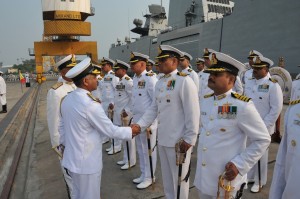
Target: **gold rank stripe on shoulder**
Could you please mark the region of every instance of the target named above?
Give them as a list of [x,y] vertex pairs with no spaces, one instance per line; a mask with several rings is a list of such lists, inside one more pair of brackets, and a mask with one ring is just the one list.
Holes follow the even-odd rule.
[[192,72],[193,70],[192,69],[188,69],[188,72]]
[[180,76],[186,77],[188,75],[185,73],[181,72],[177,72],[177,75]]
[[269,78],[270,81],[274,83],[277,83],[279,81],[275,80],[277,79]]
[[55,90],[62,86],[63,84],[63,82],[56,82],[58,83],[54,84],[51,88]]
[[115,73],[116,72],[111,72],[109,73],[114,75]]
[[209,94],[205,95],[204,94],[204,98],[208,98],[214,96],[214,93]]
[[154,76],[154,73],[147,73],[146,76]]
[[125,77],[125,80],[130,80],[130,77]]
[[300,103],[300,99],[296,100],[290,101],[289,105],[294,105]]
[[248,102],[252,99],[246,96],[242,95],[241,95],[237,93],[233,93],[232,91],[231,95],[232,97],[238,99],[242,101]]
[[91,93],[87,93],[87,94],[92,100],[97,102],[100,103],[101,103],[99,99],[95,98]]

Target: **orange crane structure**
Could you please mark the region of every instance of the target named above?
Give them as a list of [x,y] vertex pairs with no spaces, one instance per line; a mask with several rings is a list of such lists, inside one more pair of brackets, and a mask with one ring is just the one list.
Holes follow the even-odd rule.
[[86,55],[91,57],[92,61],[96,63],[98,62],[97,47],[97,42],[93,41],[80,41],[80,36],[91,36],[91,23],[85,21],[89,16],[93,16],[95,12],[94,8],[91,5],[90,0],[42,0],[43,17],[44,25],[43,40],[41,41],[34,42],[34,52],[30,54],[35,56],[37,79],[37,83],[42,83],[45,79],[43,76],[43,56],[65,56],[70,54],[81,55]]

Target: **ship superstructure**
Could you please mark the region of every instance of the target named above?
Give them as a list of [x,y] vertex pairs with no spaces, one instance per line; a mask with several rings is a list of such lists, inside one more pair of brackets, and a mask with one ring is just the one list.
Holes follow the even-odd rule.
[[[172,0],[169,5],[168,26],[166,29],[162,29],[158,35],[142,35],[138,40],[133,42],[119,43],[119,45],[112,45],[108,56],[114,59],[118,59],[127,60],[131,51],[139,51],[148,55],[153,59],[157,54],[157,47],[161,44],[169,44],[189,53],[194,57],[199,57],[202,53],[204,48],[211,48],[229,54],[234,57],[243,62],[247,61],[247,55],[252,48],[260,51],[267,57],[277,61],[279,57],[284,57],[286,64],[286,68],[292,73],[299,73],[297,66],[299,65],[298,55],[300,51],[300,39],[299,35],[300,31],[300,26],[296,25],[300,23],[300,1],[295,1],[289,0],[285,1],[277,0],[267,0],[263,1],[255,0],[232,1],[222,0]],[[190,63],[195,64],[195,59]]]

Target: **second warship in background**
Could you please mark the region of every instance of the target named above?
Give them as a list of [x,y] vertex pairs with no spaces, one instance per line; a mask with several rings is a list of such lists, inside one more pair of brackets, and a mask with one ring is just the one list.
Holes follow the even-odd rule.
[[[284,57],[285,67],[294,77],[299,73],[300,60],[298,60],[300,49],[300,1],[290,0],[283,1],[281,0],[244,0],[235,2],[227,0],[170,0],[168,21],[164,7],[157,5],[150,5],[149,10],[150,14],[143,15],[146,19],[144,26],[142,20],[138,19],[133,20],[136,27],[130,31],[141,35],[133,42],[127,37],[123,43],[119,39],[116,44],[112,44],[109,53],[110,58],[115,59],[128,60],[131,51],[138,51],[149,55],[153,60],[157,54],[157,49],[160,44],[165,44],[173,46],[192,55],[194,58],[202,55],[204,48],[211,48],[228,54],[243,62],[247,62],[247,56],[250,50],[255,49],[263,53],[263,55],[273,60],[276,66],[280,57]],[[195,66],[195,59],[190,63]]]

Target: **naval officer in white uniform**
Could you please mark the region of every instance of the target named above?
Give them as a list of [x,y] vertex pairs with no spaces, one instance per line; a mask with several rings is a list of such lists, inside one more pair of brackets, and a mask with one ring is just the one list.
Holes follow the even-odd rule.
[[[131,52],[130,64],[131,68],[135,75],[133,78],[132,104],[132,108],[133,118],[132,123],[136,123],[142,116],[150,106],[154,99],[154,90],[157,79],[153,73],[147,73],[146,68],[146,64],[149,58],[148,56],[141,53],[135,52]],[[149,159],[147,137],[145,128],[136,138],[136,145],[139,158],[140,168],[141,172],[141,176],[132,181],[137,184],[137,189],[144,189],[148,187],[152,184],[151,172],[151,168]],[[151,149],[153,149],[152,156],[152,171],[155,178],[155,173],[157,161],[156,139],[157,131],[157,121],[154,121],[151,125],[149,124],[152,133],[150,143],[151,141]]]
[[[71,79],[65,76],[68,71],[74,66],[76,65],[75,55],[70,54],[55,64],[55,68],[56,66],[60,72],[62,79],[60,82],[58,82],[51,87],[47,94],[47,120],[50,136],[52,148],[58,153],[60,160],[61,156],[59,149],[59,144],[60,136],[58,130],[59,120],[59,116],[60,112],[59,112],[61,100],[69,93],[75,90],[76,88],[75,84],[73,83]],[[72,184],[72,180],[70,176],[62,166],[61,166],[67,187],[69,198],[73,198],[72,193],[73,193]]]
[[[251,98],[256,108],[264,122],[267,128],[270,135],[274,134],[275,128],[275,123],[279,116],[281,112],[283,104],[283,96],[282,91],[278,83],[274,80],[268,77],[269,69],[273,64],[273,61],[264,57],[258,56],[253,59],[254,62],[252,66],[253,70],[253,78],[247,81],[247,84],[245,84],[245,95]],[[260,161],[260,168],[258,168],[258,164],[255,165],[252,170],[254,171],[254,184],[251,189],[251,192],[259,192],[259,171],[261,174],[261,186],[265,185],[267,181],[268,161],[268,149],[262,157]],[[251,142],[251,138],[249,141]]]
[[[202,74],[199,80],[199,93],[198,91],[199,96],[199,100],[201,103],[201,101],[205,95],[209,94],[213,92],[208,86],[208,82],[209,74],[207,73],[202,73]],[[204,52],[202,57],[204,61],[204,66],[205,68],[209,68],[211,65],[209,55],[213,52],[217,52],[211,49],[206,48],[205,47]]]
[[183,55],[180,59],[179,67],[181,68],[183,73],[187,74],[194,82],[197,88],[197,93],[199,90],[199,78],[196,72],[191,68],[190,67],[190,61],[192,60],[192,56],[189,54],[185,52],[181,52],[183,53]]
[[149,59],[148,60],[146,65],[146,69],[148,73],[153,73],[156,78],[156,74],[157,75],[153,70],[153,66],[155,65],[155,62],[153,60]]
[[77,87],[77,89],[66,96],[61,104],[60,115],[59,132],[61,136],[60,145],[64,149],[62,163],[64,167],[68,170],[72,178],[73,191],[74,199],[99,199],[100,197],[101,174],[102,166],[102,134],[112,138],[130,140],[141,130],[135,127],[132,129],[129,127],[116,127],[107,117],[101,105],[99,100],[92,96],[91,92],[97,88],[97,80],[96,76],[93,72],[94,68],[89,57],[78,64],[66,74],[66,77],[71,78]]
[[[219,181],[225,184],[231,185],[231,190],[225,194],[230,197],[235,197],[236,191],[240,189],[240,185],[246,181],[248,172],[260,158],[266,150],[270,143],[270,137],[263,121],[260,117],[252,101],[247,97],[238,94],[232,90],[239,68],[243,67],[242,63],[223,53],[216,52],[212,66],[204,71],[210,73],[208,85],[214,92],[204,97],[200,104],[201,118],[202,126],[198,146],[196,174],[194,183],[199,192],[200,199],[215,199],[218,195],[218,185]],[[224,198],[225,190],[220,186],[219,198]],[[253,140],[251,144],[246,147],[246,138]]]
[[2,113],[7,113],[7,109],[6,94],[6,84],[4,78],[2,77],[3,73],[4,72],[0,71],[0,103],[2,106],[2,111],[0,111],[0,115]]
[[[100,92],[101,90],[101,95],[100,101],[101,99],[101,104],[106,114],[108,115],[108,109],[110,104],[114,104],[114,94],[116,85],[119,80],[119,78],[117,78],[112,70],[113,65],[115,64],[113,60],[105,57],[101,60],[102,73],[103,71],[104,75],[104,76],[100,85],[101,87]],[[111,142],[111,146],[105,150],[109,153],[113,155],[113,151],[112,144]],[[103,141],[104,143],[108,142],[108,138],[104,136]],[[115,145],[115,147],[120,149],[119,151],[115,150],[115,153],[120,151],[121,146],[116,147],[118,146]]]
[[141,117],[137,123],[143,130],[148,126],[157,118],[158,122],[158,147],[160,158],[164,192],[167,199],[172,199],[176,198],[178,181],[178,171],[179,167],[176,164],[176,158],[175,145],[178,143],[180,147],[180,151],[186,154],[185,162],[182,165],[182,172],[180,194],[180,199],[187,199],[189,194],[189,178],[188,174],[191,152],[191,147],[195,145],[199,126],[199,104],[197,94],[197,87],[191,78],[185,74],[178,72],[177,68],[179,64],[180,59],[183,55],[181,51],[171,46],[165,45],[161,45],[157,59],[159,63],[160,71],[165,74],[157,83],[155,89],[155,97],[151,107],[148,108],[145,114]]
[[[131,100],[132,98],[133,80],[126,74],[128,69],[131,67],[126,63],[120,60],[116,60],[113,68],[115,72],[116,77],[118,77],[119,81],[116,86],[116,90],[114,100],[114,114],[113,123],[118,126],[129,125],[130,119],[132,116],[131,107],[132,103]],[[135,166],[136,162],[136,152],[135,137],[130,141],[123,141],[123,156],[123,160],[117,162],[118,165],[122,165],[121,170],[125,170],[131,167]],[[129,155],[130,161],[128,164],[128,159],[127,152],[129,148]],[[115,139],[115,143],[121,141],[122,143],[122,140]],[[127,124],[123,124],[123,122],[128,122]],[[128,149],[127,148],[127,142],[128,144]]]
[[300,144],[300,137],[299,133],[300,125],[300,99],[291,101],[289,106],[285,114],[285,134],[284,134],[279,147],[275,164],[275,169],[274,167],[272,182],[269,194],[269,199],[299,199],[300,170],[299,168],[300,160],[299,156],[300,152],[299,148]]

